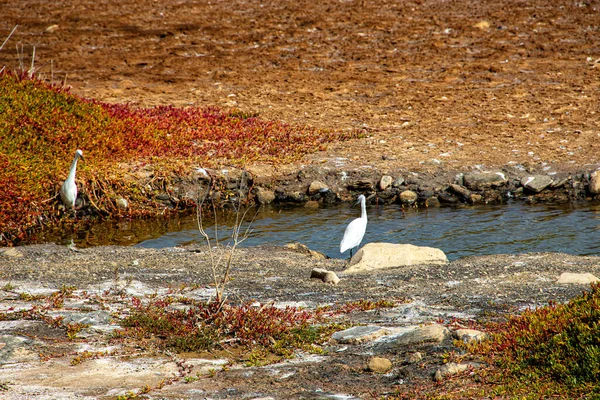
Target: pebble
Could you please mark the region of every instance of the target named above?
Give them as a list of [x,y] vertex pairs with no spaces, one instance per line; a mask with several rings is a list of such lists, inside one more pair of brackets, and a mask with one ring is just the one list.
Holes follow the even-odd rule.
[[464,186],[471,190],[482,190],[493,187],[501,186],[507,183],[507,179],[505,173],[498,171],[493,172],[483,172],[467,173],[463,176]]
[[430,208],[439,207],[441,206],[440,202],[437,197],[428,197],[425,202],[425,206]]
[[381,357],[372,357],[367,364],[367,369],[372,372],[379,373],[385,373],[389,372],[392,368],[392,363],[389,359]]
[[423,354],[420,352],[414,352],[416,353],[412,353],[408,358],[408,363],[413,364],[417,363],[423,359]]
[[404,178],[400,177],[397,177],[392,184],[392,187],[396,188],[401,186],[403,185],[405,181]]
[[483,196],[479,194],[471,194],[468,200],[470,204],[478,204],[483,202]]
[[600,171],[596,171],[591,174],[590,179],[589,188],[589,192],[592,194],[600,194]]
[[458,374],[467,370],[471,365],[463,363],[460,364],[452,362],[448,362],[450,363],[445,364],[437,370],[434,375],[434,380],[439,382],[443,380],[445,377],[454,375]]
[[339,283],[340,279],[335,272],[320,268],[314,268],[311,272],[311,274],[310,278],[313,279],[319,279],[323,281],[324,283],[328,283],[333,285],[337,285]]
[[531,176],[526,176],[521,179],[521,185],[527,190],[534,193],[538,193],[542,191],[548,187],[553,183],[553,179],[551,177],[544,175],[533,175]]
[[116,206],[121,209],[125,210],[129,207],[128,202],[125,198],[121,197],[118,197],[116,201]]
[[258,187],[255,190],[255,194],[258,202],[259,204],[264,205],[268,204],[274,201],[275,199],[275,192],[266,188]]
[[418,196],[415,192],[410,190],[406,190],[406,191],[401,192],[399,197],[402,204],[411,205],[413,205],[417,200]]
[[471,193],[468,189],[460,185],[454,184],[450,184],[448,188],[448,190],[460,196],[465,201],[469,200]]
[[379,189],[383,191],[384,190],[385,190],[392,185],[393,181],[393,179],[391,176],[387,175],[383,175],[380,180],[379,185]]
[[308,189],[308,193],[309,195],[313,195],[323,191],[329,189],[327,185],[320,181],[316,180],[312,182],[311,183]]
[[453,332],[453,333],[456,338],[466,343],[473,342],[481,342],[487,338],[488,334],[484,332],[478,330],[470,329],[459,329]]

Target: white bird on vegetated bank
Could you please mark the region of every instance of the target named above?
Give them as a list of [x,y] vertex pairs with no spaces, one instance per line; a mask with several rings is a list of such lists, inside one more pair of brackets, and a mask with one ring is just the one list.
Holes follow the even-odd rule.
[[350,259],[352,256],[352,249],[359,246],[364,236],[366,230],[367,222],[366,203],[366,199],[364,195],[359,195],[356,204],[360,203],[361,207],[361,217],[357,218],[350,222],[346,229],[342,240],[340,244],[340,252],[343,253],[350,248]]
[[60,188],[60,196],[63,203],[67,209],[75,210],[75,204],[77,196],[77,187],[75,181],[77,162],[80,157],[84,161],[82,150],[77,149],[75,156],[71,165],[69,174],[67,178]]

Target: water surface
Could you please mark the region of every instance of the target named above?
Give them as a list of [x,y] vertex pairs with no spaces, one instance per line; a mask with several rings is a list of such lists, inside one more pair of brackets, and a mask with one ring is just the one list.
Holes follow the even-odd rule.
[[[408,243],[416,245],[430,246],[442,249],[451,260],[464,256],[477,255],[554,251],[578,255],[600,255],[600,206],[550,206],[528,205],[516,203],[500,206],[478,206],[461,208],[403,209],[397,205],[367,205],[369,222],[362,244],[372,242]],[[320,208],[264,208],[260,210],[251,226],[251,234],[240,246],[251,246],[265,244],[281,245],[297,241],[331,257],[345,258],[349,253],[339,254],[339,244],[347,224],[361,213],[359,208],[342,205]],[[77,245],[119,244],[134,245],[147,248],[161,248],[196,243],[205,243],[198,230],[196,215],[163,220],[123,222],[100,225],[85,232],[79,232],[74,239]],[[234,222],[231,215],[219,215],[218,236],[223,240],[229,237]],[[214,240],[214,222],[207,218],[204,225],[207,231]]]

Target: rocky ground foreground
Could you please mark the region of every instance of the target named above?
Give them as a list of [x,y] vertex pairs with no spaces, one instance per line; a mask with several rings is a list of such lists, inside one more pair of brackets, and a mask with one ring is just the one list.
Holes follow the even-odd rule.
[[[600,51],[598,37],[598,3],[582,1],[446,1],[435,0],[390,2],[281,0],[258,3],[244,0],[200,2],[25,0],[0,3],[0,39],[18,25],[9,45],[0,51],[0,66],[15,70],[29,63],[35,46],[36,71],[54,82],[66,82],[75,94],[110,102],[129,102],[142,106],[166,105],[234,108],[263,117],[329,129],[361,131],[361,138],[334,144],[294,165],[247,165],[262,201],[337,201],[357,192],[374,193],[385,202],[445,204],[499,202],[514,197],[529,201],[588,201],[600,197],[600,159]],[[227,294],[234,301],[249,300],[307,307],[362,299],[399,298],[398,307],[350,315],[364,327],[336,335],[322,355],[300,354],[286,362],[264,367],[223,366],[223,356],[132,354],[124,356],[107,345],[107,337],[117,327],[111,313],[127,311],[130,296],[152,297],[180,290],[190,297],[206,300],[212,294],[210,272],[203,250],[185,248],[154,250],[123,247],[97,247],[76,251],[52,245],[37,245],[1,251],[0,266],[0,397],[11,399],[113,398],[149,386],[148,398],[367,398],[438,378],[443,386],[454,372],[474,365],[442,369],[442,354],[453,349],[451,338],[475,333],[457,331],[480,317],[571,298],[587,288],[589,283],[563,283],[562,273],[600,275],[600,258],[552,254],[498,255],[460,259],[444,265],[421,265],[353,275],[343,274],[344,261],[319,259],[310,254],[282,248],[240,249]],[[3,320],[10,312],[44,306],[50,316],[63,316],[65,322],[90,324],[74,339],[66,339],[64,330],[33,319]],[[331,286],[309,276],[315,267],[337,272],[341,282]],[[46,299],[66,284],[76,288],[60,308]],[[100,351],[114,355],[95,358],[84,355]],[[585,282],[594,277],[576,275]]]
[[[133,296],[145,299],[175,294],[206,301],[214,292],[206,248],[171,248],[159,250],[124,247],[103,247],[76,249],[54,245],[35,245],[9,249],[0,254],[0,343],[0,394],[7,399],[35,398],[40,399],[111,398],[150,389],[147,398],[178,399],[230,398],[234,399],[287,398],[368,398],[410,389],[437,380],[441,386],[456,375],[480,366],[476,364],[444,364],[443,355],[455,349],[453,339],[467,340],[480,338],[481,332],[466,330],[474,321],[545,304],[549,301],[565,301],[589,288],[589,281],[600,274],[600,257],[580,257],[554,253],[469,257],[440,265],[416,265],[352,274],[345,272],[345,261],[323,258],[302,248],[258,247],[238,250],[232,271],[233,280],[227,285],[227,295],[232,302],[251,301],[283,307],[290,305],[313,309],[318,306],[361,300],[397,300],[396,307],[348,314],[347,318],[357,326],[334,334],[321,355],[299,352],[294,358],[274,365],[248,367],[236,364],[223,368],[229,358],[223,354],[173,354],[126,351],[108,343],[111,332],[120,327],[113,315],[127,313]],[[42,321],[25,318],[14,320],[5,317],[19,310],[30,310],[34,305],[51,317],[64,316],[63,323],[83,323],[87,326],[73,338],[68,338],[63,327],[53,327]],[[335,272],[341,280],[335,286],[310,277],[314,267]],[[62,304],[52,304],[47,298],[65,286],[75,290]]]

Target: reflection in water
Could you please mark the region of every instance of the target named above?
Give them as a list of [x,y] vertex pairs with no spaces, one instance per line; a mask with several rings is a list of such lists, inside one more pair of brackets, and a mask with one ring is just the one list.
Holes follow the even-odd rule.
[[[457,208],[417,209],[402,210],[398,205],[371,205],[367,207],[369,221],[363,243],[374,242],[408,243],[416,245],[430,246],[442,249],[451,260],[468,255],[554,251],[583,255],[600,255],[600,206],[575,207],[571,206],[530,206],[519,203],[506,205]],[[306,244],[310,248],[324,253],[331,257],[348,257],[339,253],[339,244],[346,226],[350,220],[359,216],[360,209],[343,205],[316,209],[310,208],[264,208],[260,210],[252,226],[252,234],[241,246],[268,244],[280,245],[296,241]],[[112,244],[159,248],[204,242],[197,229],[196,215],[182,217],[159,220],[116,222],[107,222],[96,225],[85,231],[77,232],[73,238],[78,247]],[[235,220],[232,215],[220,213],[218,229],[220,239],[227,239]],[[214,221],[207,219],[204,226],[209,234],[214,236]],[[72,236],[63,236],[58,241],[63,243],[70,242]]]

